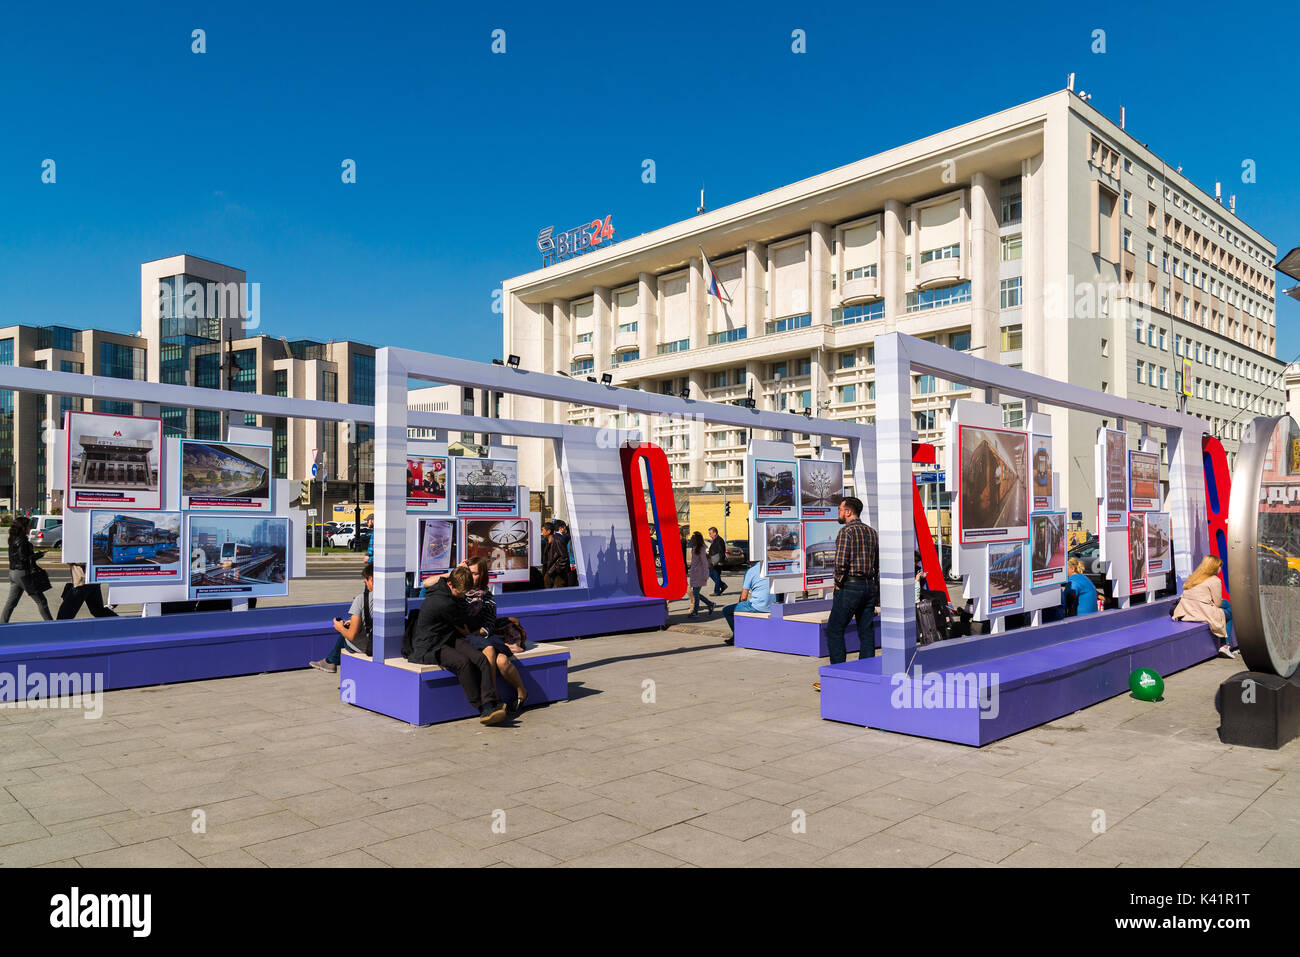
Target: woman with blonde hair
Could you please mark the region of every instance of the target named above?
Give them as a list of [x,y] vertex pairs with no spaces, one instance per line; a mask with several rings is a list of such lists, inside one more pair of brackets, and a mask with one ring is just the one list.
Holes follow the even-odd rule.
[[1080,559],[1072,557],[1068,560],[1067,567],[1069,575],[1063,589],[1074,593],[1077,597],[1077,615],[1081,616],[1096,613],[1100,608],[1101,603],[1096,588],[1085,573],[1085,566]]
[[1206,556],[1184,583],[1182,595],[1172,614],[1173,620],[1205,622],[1216,637],[1223,639],[1217,653],[1222,657],[1235,659],[1236,655],[1231,646],[1232,616],[1230,603],[1223,599],[1222,584],[1218,576],[1222,566],[1221,560],[1213,556]]

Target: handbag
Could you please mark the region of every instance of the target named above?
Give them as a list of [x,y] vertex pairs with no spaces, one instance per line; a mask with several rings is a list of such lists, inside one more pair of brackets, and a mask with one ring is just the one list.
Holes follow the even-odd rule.
[[48,574],[45,570],[37,565],[33,564],[33,568],[29,576],[29,592],[34,595],[44,593],[52,588],[52,584]]

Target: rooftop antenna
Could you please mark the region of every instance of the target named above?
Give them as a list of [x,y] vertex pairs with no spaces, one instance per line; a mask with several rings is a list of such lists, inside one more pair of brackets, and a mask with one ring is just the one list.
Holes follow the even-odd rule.
[[700,198],[699,205],[697,209],[697,214],[702,214],[706,212],[705,197],[705,190],[702,185],[700,192]]
[[1215,183],[1215,198],[1216,202],[1222,205],[1221,190],[1221,184],[1218,180]]
[[1121,104],[1120,111],[1120,125],[1122,130],[1125,129],[1126,121],[1126,108]]
[[1231,213],[1235,214],[1235,194],[1231,194],[1229,200],[1229,208]]
[[1067,90],[1073,93],[1075,84],[1075,72],[1068,73],[1067,82]]
[[1080,90],[1078,96],[1079,94],[1080,99],[1086,102],[1090,100],[1093,97],[1085,91]]

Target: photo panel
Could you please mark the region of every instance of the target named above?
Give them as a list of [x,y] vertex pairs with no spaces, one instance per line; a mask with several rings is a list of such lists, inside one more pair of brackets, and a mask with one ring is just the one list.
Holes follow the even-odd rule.
[[482,556],[489,561],[489,578],[491,582],[528,582],[530,578],[531,552],[531,519],[464,519],[461,524],[460,556],[463,560]]
[[422,578],[428,575],[448,572],[456,563],[454,547],[455,520],[430,519],[419,522],[420,536],[420,547],[417,574]]
[[465,456],[454,456],[454,490],[457,515],[512,516],[519,514],[517,461]]
[[754,459],[754,490],[755,516],[758,521],[787,519],[799,520],[799,506],[796,489],[798,468],[795,461]]
[[798,459],[798,470],[801,518],[806,520],[837,517],[839,503],[843,495],[843,462],[811,459]]
[[1126,431],[1101,430],[1103,435],[1104,455],[1105,499],[1103,505],[1106,515],[1106,527],[1122,528],[1125,524],[1128,498],[1128,479],[1127,475],[1128,455],[1127,445],[1128,439]]
[[825,520],[802,522],[804,589],[834,588],[836,538],[842,526],[837,521]]
[[1054,503],[1052,442],[1052,436],[1035,434],[1031,438],[1031,490],[1033,510],[1047,510],[1052,508]]
[[449,456],[407,454],[406,458],[407,476],[407,489],[406,504],[408,512],[423,513],[450,513],[449,486]]
[[1128,528],[1128,553],[1130,594],[1142,593],[1146,590],[1147,566],[1147,550],[1145,512],[1131,512],[1127,514]]
[[1160,468],[1159,457],[1156,453],[1135,451],[1130,451],[1129,456],[1129,472],[1128,505],[1130,511],[1154,511],[1160,507]]
[[236,600],[264,596],[283,596],[288,594],[289,566],[288,562],[289,518],[265,517],[191,512],[188,517],[187,538],[189,553],[189,596],[191,600],[210,598],[228,598]]
[[1031,514],[1030,561],[1031,588],[1059,584],[1066,580],[1066,512],[1061,511]]
[[183,439],[179,443],[179,457],[180,509],[189,511],[226,510],[254,513],[269,513],[273,512],[272,493],[271,450],[269,445],[211,442]]
[[183,583],[185,569],[181,554],[182,515],[179,511],[146,510],[142,511],[91,510],[89,523],[90,547],[86,571],[87,583],[109,583],[115,585]]
[[801,527],[799,523],[766,522],[762,527],[766,545],[767,576],[800,574],[802,569]]
[[1000,542],[987,545],[987,590],[990,618],[1022,610],[1024,604],[1025,542]]
[[1158,512],[1145,513],[1147,550],[1147,571],[1149,575],[1164,574],[1172,571],[1172,536],[1171,517],[1168,513]]
[[1028,437],[1025,432],[970,426],[959,426],[960,498],[961,544],[980,544],[991,540],[1022,541],[1029,538],[1029,476]]
[[123,508],[131,510],[152,510],[161,508],[162,443],[162,419],[88,412],[68,411],[65,418],[67,476],[65,486],[65,505],[71,508]]

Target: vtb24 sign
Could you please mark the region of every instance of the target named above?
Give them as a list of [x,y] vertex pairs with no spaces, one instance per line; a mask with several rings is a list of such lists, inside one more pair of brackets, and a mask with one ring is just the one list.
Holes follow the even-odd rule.
[[544,267],[559,261],[594,250],[604,243],[613,241],[614,231],[611,214],[602,219],[596,219],[581,226],[556,234],[553,227],[547,227],[539,232],[537,240],[538,249],[542,254]]

